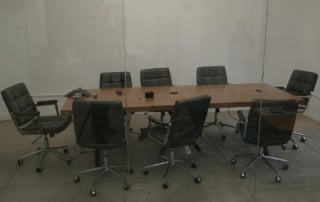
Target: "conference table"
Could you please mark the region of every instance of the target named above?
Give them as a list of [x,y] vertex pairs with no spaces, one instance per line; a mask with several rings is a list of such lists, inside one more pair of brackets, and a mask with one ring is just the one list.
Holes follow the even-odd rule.
[[[91,93],[96,94],[96,96],[80,98],[88,101],[93,100],[107,101],[116,100],[121,100],[126,111],[133,112],[154,111],[171,110],[178,99],[183,99],[207,94],[212,97],[210,105],[211,108],[222,108],[245,107],[249,107],[253,99],[271,99],[276,100],[291,99],[295,99],[299,104],[303,104],[304,100],[301,98],[290,94],[285,91],[264,83],[249,83],[245,84],[237,84],[215,85],[196,85],[174,86],[152,87],[115,88],[97,89],[92,89],[86,90]],[[69,97],[61,108],[61,114],[66,115],[72,114],[72,107],[73,99]],[[153,92],[153,98],[145,98],[145,92]]]
[[[125,110],[129,112],[160,111],[168,111],[173,108],[176,100],[198,96],[206,94],[211,96],[211,100],[210,107],[215,108],[247,107],[249,107],[253,99],[272,99],[276,100],[289,99],[295,99],[298,103],[303,104],[304,100],[301,98],[290,94],[282,90],[264,83],[253,83],[249,84],[236,84],[216,85],[174,86],[152,87],[115,88],[95,89],[86,90],[96,96],[77,98],[77,99],[106,101],[121,100]],[[61,109],[61,115],[72,115],[72,108],[73,98],[68,98]],[[99,166],[99,150],[95,150],[95,165]],[[145,94],[149,92],[153,92],[153,98],[145,98]]]

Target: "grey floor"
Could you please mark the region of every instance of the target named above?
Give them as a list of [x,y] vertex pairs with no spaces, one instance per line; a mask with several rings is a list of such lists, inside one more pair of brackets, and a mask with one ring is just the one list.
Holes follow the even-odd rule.
[[[276,165],[282,178],[281,183],[275,183],[274,179],[275,175],[263,162],[259,163],[257,170],[253,168],[248,171],[246,179],[239,179],[241,167],[245,165],[248,159],[238,159],[237,165],[231,165],[230,160],[235,153],[257,152],[257,147],[244,144],[232,128],[224,128],[220,130],[214,126],[205,129],[199,144],[202,148],[202,152],[192,154],[198,165],[196,170],[202,178],[202,183],[194,184],[192,176],[182,170],[175,169],[170,177],[170,188],[166,190],[162,189],[162,176],[164,172],[164,168],[158,168],[150,171],[149,175],[143,176],[141,167],[159,160],[158,153],[160,147],[149,140],[139,140],[135,134],[129,134],[129,151],[134,173],[128,177],[132,188],[128,191],[123,191],[121,182],[115,176],[107,175],[100,180],[96,187],[98,195],[94,198],[90,197],[89,190],[94,177],[82,177],[78,185],[72,180],[75,173],[93,166],[93,152],[88,152],[80,155],[81,149],[76,146],[72,124],[68,129],[51,140],[51,145],[59,145],[66,144],[70,146],[70,154],[73,159],[72,165],[67,165],[54,155],[49,155],[45,162],[45,170],[40,174],[34,172],[40,158],[36,157],[25,161],[22,167],[17,166],[18,157],[37,148],[40,144],[31,145],[34,137],[19,135],[11,121],[0,122],[0,202],[21,201],[28,202],[57,201],[62,202],[79,201],[130,201],[134,202],[149,201],[195,201],[200,202],[205,201],[230,202],[273,201],[271,202],[320,201],[320,138],[319,134],[320,124],[300,114],[296,124],[296,130],[307,133],[307,143],[298,142],[299,150],[292,150],[290,142],[286,151],[277,146],[270,149],[271,154],[289,160],[289,170],[282,170],[280,164]],[[134,115],[132,125],[136,131],[141,127],[145,127],[147,123],[145,115]],[[126,153],[122,150],[115,150],[111,156],[111,161],[115,162],[123,158]],[[230,122],[235,121],[225,112],[220,118]],[[226,141],[221,140],[221,133],[227,136]],[[185,152],[180,151],[181,156]]]

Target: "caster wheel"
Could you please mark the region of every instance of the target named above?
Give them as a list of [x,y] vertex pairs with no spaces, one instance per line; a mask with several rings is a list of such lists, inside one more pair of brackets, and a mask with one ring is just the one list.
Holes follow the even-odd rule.
[[302,136],[300,140],[301,142],[305,142],[306,141],[306,137]]
[[96,191],[97,190],[93,189],[90,191],[90,195],[93,197],[97,196],[96,195]]
[[224,135],[222,135],[221,138],[222,140],[226,140],[226,136]]
[[288,164],[283,164],[282,167],[282,169],[287,170],[289,166]]
[[292,145],[292,149],[295,150],[299,149],[298,148],[298,146],[299,145],[296,144]]
[[71,159],[67,159],[66,162],[67,165],[71,165],[72,161]]
[[129,191],[130,187],[128,184],[124,184],[123,189],[127,191],[128,189]]
[[134,172],[134,170],[132,168],[128,170],[128,174],[133,174]]
[[192,168],[196,168],[198,166],[194,163],[190,163],[192,164],[190,165]]
[[280,176],[276,176],[275,180],[278,184],[279,183],[281,182],[281,177]]
[[75,176],[73,179],[73,180],[75,183],[79,183],[80,181],[80,177],[79,176]]
[[147,171],[146,169],[144,172],[143,170],[143,175],[148,175],[149,173],[148,169]]
[[231,162],[231,164],[236,164],[236,159],[232,159]]
[[241,179],[245,179],[245,177],[246,177],[244,172],[241,172],[240,177]]
[[282,150],[286,150],[286,146],[285,145],[281,145]]
[[194,183],[198,184],[201,183],[201,178],[199,177],[195,178],[194,179]]
[[23,159],[19,159],[17,162],[18,165],[21,166],[23,165]]
[[64,148],[66,149],[63,149],[64,154],[68,154],[69,153],[69,149],[68,148]]
[[42,171],[42,168],[36,168],[36,172],[39,173],[43,172]]
[[162,186],[163,189],[168,189],[169,187],[170,186],[166,183],[162,184]]

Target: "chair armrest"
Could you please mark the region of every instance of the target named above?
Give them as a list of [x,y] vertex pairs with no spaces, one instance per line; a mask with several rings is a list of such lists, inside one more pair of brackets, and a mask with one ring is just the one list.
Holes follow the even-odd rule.
[[11,115],[15,117],[28,116],[39,116],[40,114],[40,112],[34,112],[20,113],[12,113],[11,111]]
[[39,106],[54,105],[58,104],[57,103],[57,100],[45,100],[41,101],[38,101],[36,105]]
[[39,101],[35,104],[38,106],[43,106],[54,105],[55,107],[56,113],[58,117],[59,115],[59,110],[57,102],[59,101],[56,100],[42,100],[44,101]]
[[163,122],[150,115],[148,115],[148,118],[149,122],[156,123],[154,124],[160,125],[164,127],[169,126],[169,123]]

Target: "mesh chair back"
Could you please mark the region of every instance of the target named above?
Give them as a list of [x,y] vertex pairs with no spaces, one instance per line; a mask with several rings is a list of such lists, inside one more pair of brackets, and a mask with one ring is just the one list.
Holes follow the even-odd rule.
[[[18,128],[23,125],[34,119],[38,114],[35,103],[34,102],[25,84],[23,83],[19,83],[14,85],[3,90],[2,90],[1,94],[3,98],[5,104],[10,114],[12,119]],[[21,116],[21,114],[28,114],[28,116]]]
[[225,67],[226,66],[202,66],[197,68],[197,84],[200,85],[219,84],[226,84],[228,83],[226,70]]
[[292,73],[287,85],[286,90],[291,93],[295,95],[304,96],[311,95],[311,93],[314,89],[318,78],[318,74],[317,73],[300,70],[294,70]]
[[100,88],[126,88],[124,87],[131,88],[132,86],[132,81],[130,72],[106,72],[100,74]]
[[156,68],[142,69],[140,72],[140,76],[141,86],[143,87],[162,86],[172,86],[172,81],[170,72],[169,68],[165,67],[160,67],[162,68]]
[[75,100],[73,104],[73,109],[74,125],[77,143],[82,146],[92,148],[107,148],[120,146],[126,144],[125,131],[125,125],[124,114],[122,105],[121,101],[108,101],[104,102],[96,101],[89,101]]
[[296,118],[297,110],[298,105],[295,100],[254,100],[251,105],[251,107],[248,115],[247,124],[246,130],[240,130],[241,136],[245,142],[262,146],[275,145],[281,145],[286,143],[290,140],[294,127]]
[[172,123],[169,136],[169,143],[171,147],[176,147],[190,144],[195,143],[196,139],[201,135],[211,99],[211,97],[207,95],[196,97],[194,98],[177,100],[173,109],[171,117],[171,123]]

